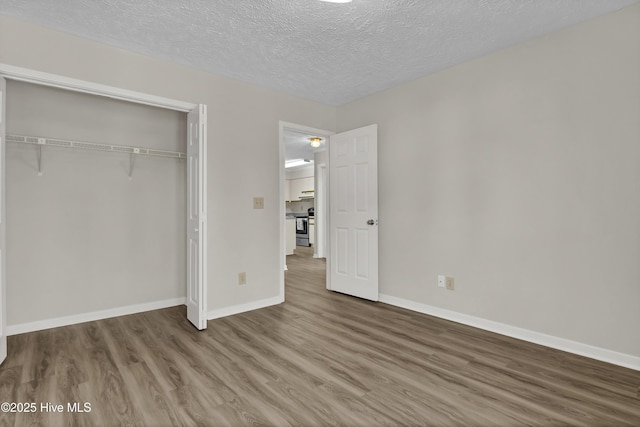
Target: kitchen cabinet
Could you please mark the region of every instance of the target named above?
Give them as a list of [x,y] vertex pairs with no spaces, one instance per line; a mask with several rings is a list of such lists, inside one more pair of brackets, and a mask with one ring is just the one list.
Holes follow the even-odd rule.
[[[307,199],[312,198],[314,193],[308,191],[314,191],[314,177],[304,177],[306,178],[292,179],[288,180],[289,188],[289,198],[285,198],[285,200],[294,200]],[[285,196],[286,194],[286,188],[285,190]]]

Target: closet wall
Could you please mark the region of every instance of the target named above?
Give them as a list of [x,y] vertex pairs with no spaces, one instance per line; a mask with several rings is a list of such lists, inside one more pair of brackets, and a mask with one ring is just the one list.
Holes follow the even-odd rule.
[[[184,160],[136,155],[132,176],[129,180],[129,154],[102,152],[44,146],[42,153],[42,176],[38,176],[36,146],[7,143],[7,323],[13,325],[153,302],[177,300],[185,297],[186,257],[185,217],[186,193]],[[7,95],[7,133],[156,148],[177,151],[186,151],[186,114],[177,112],[8,80]]]
[[[279,121],[302,124],[306,126],[330,130],[335,129],[336,113],[335,108],[165,61],[0,16],[0,63],[16,66],[188,102],[208,104],[208,171],[208,222],[207,226],[208,258],[208,309],[211,318],[280,302],[281,270],[279,180],[280,167],[279,150]],[[253,197],[264,197],[265,209],[253,210]],[[238,285],[238,272],[246,272],[247,285]],[[137,179],[137,168],[134,172],[134,183]],[[166,249],[161,246],[156,253]]]

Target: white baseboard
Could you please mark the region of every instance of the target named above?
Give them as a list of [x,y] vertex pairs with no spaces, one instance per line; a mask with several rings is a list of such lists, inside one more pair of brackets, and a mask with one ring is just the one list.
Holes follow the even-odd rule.
[[208,313],[208,320],[211,320],[241,313],[279,304],[285,301],[281,296],[277,296],[270,298],[264,299],[242,304],[211,310]]
[[7,325],[7,335],[13,335],[75,324],[104,319],[132,314],[171,307],[179,305],[184,305],[186,302],[186,297],[178,298],[121,307],[74,315],[32,322],[14,325]]
[[640,371],[640,357],[617,352],[533,331],[444,309],[388,295],[380,294],[379,301],[384,303],[433,316],[485,330],[564,351],[628,368]]

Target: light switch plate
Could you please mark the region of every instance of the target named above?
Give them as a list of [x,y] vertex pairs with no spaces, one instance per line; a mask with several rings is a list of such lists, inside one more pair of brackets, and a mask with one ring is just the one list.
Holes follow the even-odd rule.
[[264,197],[254,197],[253,200],[253,209],[264,209]]

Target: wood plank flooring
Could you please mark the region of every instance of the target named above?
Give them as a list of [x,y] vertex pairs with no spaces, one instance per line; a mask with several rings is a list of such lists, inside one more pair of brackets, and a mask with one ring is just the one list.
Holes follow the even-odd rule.
[[[640,372],[618,367],[378,303],[373,303],[324,290],[324,261],[311,258],[310,251],[298,247],[296,255],[287,257],[286,304],[208,322],[208,330],[199,333],[186,321],[184,306],[9,337],[9,356],[0,369],[0,402],[37,403],[37,411],[30,413],[0,413],[0,426],[144,425],[149,426],[260,426],[516,426],[521,425],[640,426]],[[69,412],[67,402],[90,403],[90,412]],[[40,403],[64,404],[64,412],[42,412]]]

